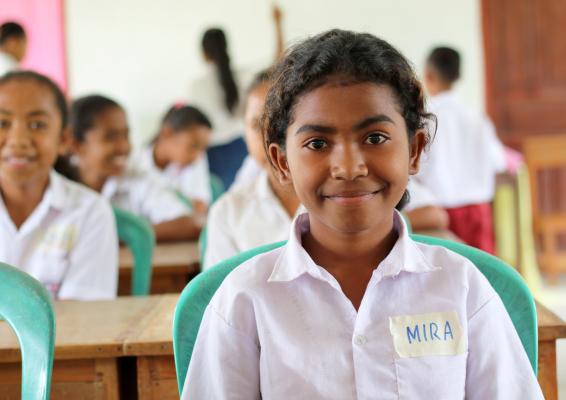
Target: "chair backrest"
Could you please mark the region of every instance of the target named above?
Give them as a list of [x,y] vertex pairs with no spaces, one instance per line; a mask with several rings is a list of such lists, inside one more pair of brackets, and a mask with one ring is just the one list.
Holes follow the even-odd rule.
[[207,243],[207,225],[205,225],[201,231],[198,241],[199,252],[200,262],[201,271],[203,270],[204,256],[205,258]]
[[223,182],[221,178],[216,175],[212,173],[210,173],[210,184],[212,195],[212,203],[214,203],[225,191],[225,187]]
[[[537,371],[538,349],[538,333],[535,303],[526,284],[519,274],[510,266],[504,262],[482,251],[469,246],[446,240],[416,235],[411,235],[412,239],[418,242],[445,247],[469,259],[486,277],[501,298],[517,331],[536,375]],[[283,241],[250,250],[228,259],[203,272],[189,282],[183,291],[176,306],[173,325],[173,338],[174,352],[179,389],[181,394],[192,353],[202,318],[207,307],[214,294],[225,278],[234,268],[253,257],[284,245],[287,241]]]
[[155,238],[155,233],[150,223],[143,218],[130,212],[115,207],[113,208],[116,220],[119,239],[125,243],[130,249],[133,255],[134,262],[134,266],[132,270],[132,296],[145,296],[149,294],[152,277],[152,256],[156,241]]
[[15,332],[20,344],[22,360],[22,385],[21,400],[45,400],[49,398],[55,341],[55,317],[52,298],[49,293],[42,284],[29,275],[18,269],[0,262],[0,317],[7,321]]

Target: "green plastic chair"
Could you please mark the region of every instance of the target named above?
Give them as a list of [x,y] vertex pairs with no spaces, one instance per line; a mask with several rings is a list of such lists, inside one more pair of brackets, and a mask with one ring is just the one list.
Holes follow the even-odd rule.
[[[515,269],[504,262],[489,254],[469,246],[446,240],[416,235],[410,235],[414,241],[433,245],[443,246],[469,259],[486,277],[501,298],[517,331],[536,376],[537,373],[538,347],[538,334],[536,310],[534,300],[525,282]],[[204,312],[214,294],[225,278],[234,268],[253,257],[284,245],[287,241],[283,241],[250,250],[228,259],[203,272],[189,282],[180,296],[175,312],[173,324],[173,337],[174,353],[179,389],[181,394],[197,335]]]
[[49,293],[43,285],[25,272],[6,264],[0,263],[0,312],[0,317],[7,321],[16,334],[21,348],[22,364],[22,383],[21,400],[45,400],[49,399],[55,340],[55,318],[53,302]]
[[155,233],[150,223],[143,218],[128,211],[113,207],[116,220],[119,240],[123,241],[130,249],[133,255],[134,261],[134,267],[132,270],[132,296],[147,296],[150,291],[152,276],[152,256],[156,241],[155,237]]
[[201,231],[200,236],[199,234],[198,244],[200,260],[200,264],[201,270],[202,272],[202,268],[204,260],[206,250],[207,242],[207,225],[205,225]]
[[[211,204],[215,202],[225,191],[224,182],[216,175],[210,172],[210,186],[211,190],[212,198]],[[180,200],[182,200],[184,204],[192,210],[194,208],[192,202],[183,194],[179,191],[175,190],[174,192]]]

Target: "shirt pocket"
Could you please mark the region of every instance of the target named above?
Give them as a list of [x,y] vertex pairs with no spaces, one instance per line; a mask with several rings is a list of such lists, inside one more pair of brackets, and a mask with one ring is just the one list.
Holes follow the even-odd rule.
[[31,267],[29,271],[30,275],[37,279],[40,283],[44,285],[54,299],[56,299],[61,285],[70,264],[68,257],[68,252],[64,251],[49,251],[47,252],[38,252],[33,255],[30,261]]
[[423,400],[462,400],[465,396],[466,371],[468,352],[462,354],[446,356],[447,355],[403,358],[395,353],[395,362],[399,395],[400,400],[418,399]]

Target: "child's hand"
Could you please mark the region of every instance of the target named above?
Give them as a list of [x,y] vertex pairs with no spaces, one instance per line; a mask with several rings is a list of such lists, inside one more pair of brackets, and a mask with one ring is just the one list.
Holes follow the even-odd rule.
[[193,199],[191,199],[191,204],[192,202],[193,209],[196,214],[204,214],[207,212],[207,208],[206,204],[202,201]]
[[276,24],[280,24],[282,17],[282,13],[280,9],[274,4],[273,7],[273,17],[275,21]]

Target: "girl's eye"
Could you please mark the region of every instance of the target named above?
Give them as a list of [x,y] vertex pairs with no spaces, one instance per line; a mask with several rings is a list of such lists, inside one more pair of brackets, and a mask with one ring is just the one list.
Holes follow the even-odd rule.
[[30,128],[33,130],[45,128],[46,125],[44,123],[36,121],[34,121],[30,123]]
[[1,120],[0,121],[0,128],[5,128],[9,127],[9,121]]
[[386,139],[383,135],[379,134],[373,134],[369,136],[365,141],[366,144],[375,145],[377,145],[383,143]]
[[307,146],[308,148],[314,150],[319,150],[323,149],[329,145],[324,141],[320,139],[315,139],[311,141],[307,144]]

